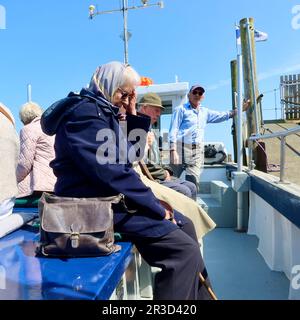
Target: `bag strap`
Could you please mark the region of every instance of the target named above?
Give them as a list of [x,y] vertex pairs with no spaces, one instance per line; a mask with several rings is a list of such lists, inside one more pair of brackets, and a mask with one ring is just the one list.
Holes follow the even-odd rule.
[[10,115],[9,114],[5,109],[0,106],[0,111],[13,125],[14,126],[15,126],[14,122]]

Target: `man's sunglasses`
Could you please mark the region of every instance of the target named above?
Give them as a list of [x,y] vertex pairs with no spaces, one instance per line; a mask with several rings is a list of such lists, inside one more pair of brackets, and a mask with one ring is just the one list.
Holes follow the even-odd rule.
[[126,99],[130,96],[133,94],[126,91],[122,90],[124,89],[118,88],[118,89],[121,93],[121,98],[122,100]]
[[204,92],[203,91],[195,90],[193,91],[192,92],[193,95],[197,95],[202,96]]

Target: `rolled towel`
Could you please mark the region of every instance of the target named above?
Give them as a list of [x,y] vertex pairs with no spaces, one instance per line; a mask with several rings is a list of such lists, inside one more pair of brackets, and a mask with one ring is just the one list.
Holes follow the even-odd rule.
[[33,219],[37,216],[37,213],[29,213],[21,212],[19,213],[14,213],[5,218],[1,220],[0,221],[0,238],[1,238],[10,233],[18,229],[24,225],[24,224]]
[[14,197],[3,200],[0,204],[0,221],[7,218],[8,216],[12,214],[14,205],[15,203],[15,197]]

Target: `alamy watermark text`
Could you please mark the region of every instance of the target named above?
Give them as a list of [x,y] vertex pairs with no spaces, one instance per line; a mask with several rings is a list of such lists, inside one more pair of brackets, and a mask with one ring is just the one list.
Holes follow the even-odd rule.
[[291,285],[294,290],[299,290],[300,288],[300,265],[295,265],[294,267],[293,265],[292,272],[292,276]]
[[292,28],[296,30],[300,29],[300,3],[299,5],[295,5],[292,9],[292,11],[293,17],[291,22]]
[[0,5],[0,29],[6,29],[6,10],[4,6]]

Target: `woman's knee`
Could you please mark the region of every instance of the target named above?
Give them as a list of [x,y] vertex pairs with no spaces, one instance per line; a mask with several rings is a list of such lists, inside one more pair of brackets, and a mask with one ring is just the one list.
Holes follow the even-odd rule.
[[197,270],[199,270],[199,267],[203,264],[200,249],[200,247],[198,243],[194,241],[191,241],[185,248],[181,254],[181,260],[183,264],[188,264],[189,266],[189,270],[191,270],[191,268]]
[[177,237],[174,242],[176,246],[182,261],[184,260],[186,264],[187,262],[192,263],[192,261],[197,265],[201,259],[200,251],[200,247],[197,239],[195,229],[193,224],[191,220],[189,219],[188,218],[188,222],[184,224],[180,231],[178,229],[177,236]]
[[197,235],[196,232],[194,224],[191,219],[185,216],[186,223],[181,227],[181,230],[191,237],[192,239],[198,243]]

